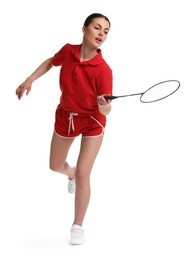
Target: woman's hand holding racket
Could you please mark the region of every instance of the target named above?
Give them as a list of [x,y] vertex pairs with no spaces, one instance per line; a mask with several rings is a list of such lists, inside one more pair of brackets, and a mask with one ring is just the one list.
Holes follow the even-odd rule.
[[111,103],[110,105],[111,100],[109,99],[107,100],[103,97],[106,96],[110,96],[110,94],[105,94],[101,95],[97,97],[97,101],[100,113],[105,115],[109,114],[109,113],[111,109]]
[[100,105],[106,105],[112,101],[109,99],[107,100],[103,97],[106,96],[112,96],[109,94],[104,94],[97,97],[97,103]]

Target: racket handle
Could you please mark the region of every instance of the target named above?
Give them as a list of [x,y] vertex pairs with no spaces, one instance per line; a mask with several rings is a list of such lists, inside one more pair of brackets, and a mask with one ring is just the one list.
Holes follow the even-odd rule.
[[118,96],[104,96],[104,98],[106,101],[111,100],[118,98]]

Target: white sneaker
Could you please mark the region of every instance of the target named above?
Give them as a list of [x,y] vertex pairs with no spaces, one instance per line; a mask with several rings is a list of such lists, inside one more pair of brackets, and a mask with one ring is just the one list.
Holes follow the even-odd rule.
[[70,194],[71,192],[71,194],[75,192],[75,179],[72,179],[68,178],[68,190]]
[[72,245],[80,245],[84,244],[84,230],[81,226],[74,224],[71,229],[71,234],[69,244]]

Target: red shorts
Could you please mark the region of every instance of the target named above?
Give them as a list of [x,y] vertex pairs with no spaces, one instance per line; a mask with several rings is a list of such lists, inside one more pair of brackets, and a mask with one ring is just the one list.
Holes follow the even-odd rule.
[[95,114],[90,115],[71,112],[66,111],[59,105],[56,110],[55,119],[55,132],[59,135],[63,137],[75,137],[81,134],[82,134],[82,137],[94,137],[98,136],[103,135],[104,131],[104,128],[106,124],[106,116],[98,112]]

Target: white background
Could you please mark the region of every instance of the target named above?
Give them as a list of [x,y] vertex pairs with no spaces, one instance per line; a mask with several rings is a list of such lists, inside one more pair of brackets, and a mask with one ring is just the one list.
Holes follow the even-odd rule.
[[[72,1],[60,0],[52,1],[34,0],[20,1],[8,0],[0,3],[1,43],[1,100],[0,105],[1,121],[0,150],[1,154],[0,175],[0,258],[5,260],[10,259],[83,259],[127,259],[140,260],[149,259],[153,260],[196,259],[196,219],[195,136],[195,75],[196,47],[195,29],[196,19],[194,1],[169,0],[107,1],[78,0]],[[92,194],[90,205],[84,222],[86,244],[78,247],[68,246],[69,233],[73,218],[73,207],[74,197],[67,193],[67,177],[53,173],[48,168],[50,142],[53,129],[55,109],[59,101],[60,93],[58,83],[59,68],[55,68],[34,83],[34,87],[29,96],[18,101],[15,95],[16,87],[46,59],[54,54],[66,43],[82,43],[82,26],[86,17],[93,12],[100,12],[108,16],[112,24],[108,38],[102,47],[104,57],[113,70],[114,78],[114,94],[123,94],[143,91],[155,83],[170,79],[178,79],[181,83],[180,90],[167,99],[151,104],[142,104],[137,97],[116,100],[112,102],[113,109],[109,116],[103,145],[97,159],[91,176]],[[74,165],[77,157],[80,139],[76,139],[69,156],[70,163]]]

